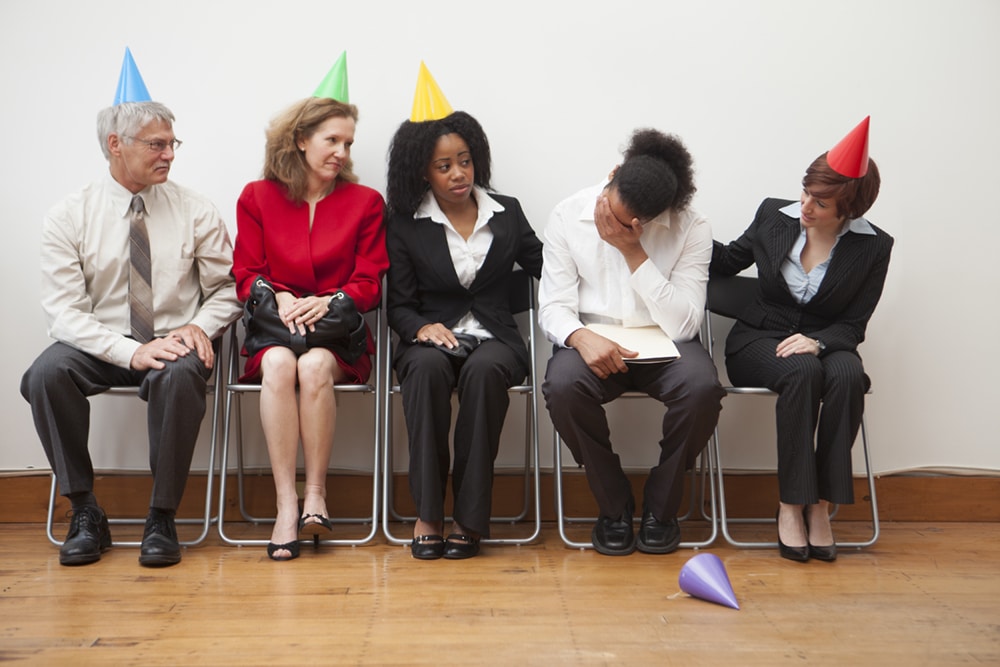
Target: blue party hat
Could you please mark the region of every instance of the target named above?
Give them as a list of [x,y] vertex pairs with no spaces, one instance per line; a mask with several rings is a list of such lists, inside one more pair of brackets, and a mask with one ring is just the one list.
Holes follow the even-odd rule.
[[130,50],[126,47],[121,71],[113,105],[114,106],[127,102],[148,102],[152,99],[139,72]]

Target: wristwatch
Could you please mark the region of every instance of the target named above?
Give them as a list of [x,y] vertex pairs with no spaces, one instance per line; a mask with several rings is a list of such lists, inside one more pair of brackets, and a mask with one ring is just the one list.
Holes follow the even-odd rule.
[[814,340],[818,347],[820,353],[821,353],[826,350],[826,345],[820,340],[818,339],[814,339]]

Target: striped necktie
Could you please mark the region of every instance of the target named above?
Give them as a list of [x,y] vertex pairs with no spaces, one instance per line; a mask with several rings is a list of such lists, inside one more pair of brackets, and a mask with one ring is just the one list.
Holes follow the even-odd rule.
[[145,211],[144,201],[141,196],[135,195],[131,200],[129,298],[132,337],[141,343],[147,343],[154,338],[153,313],[153,298],[151,284],[151,262],[149,240],[146,225],[144,221]]

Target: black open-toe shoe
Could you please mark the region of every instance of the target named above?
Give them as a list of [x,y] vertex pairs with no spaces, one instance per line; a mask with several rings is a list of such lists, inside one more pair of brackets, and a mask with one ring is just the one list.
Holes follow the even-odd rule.
[[300,517],[298,525],[298,530],[300,534],[304,533],[312,537],[314,542],[314,547],[318,548],[321,535],[332,532],[332,524],[328,517],[318,514],[306,514]]
[[[291,542],[283,544],[277,544],[269,542],[267,546],[267,554],[270,559],[277,561],[288,561],[299,557],[300,553],[300,543],[296,540]],[[285,556],[276,556],[275,553],[281,550],[289,551],[289,555]]]
[[443,537],[438,534],[429,534],[414,537],[411,542],[411,556],[416,559],[425,560],[433,560],[441,558],[445,553],[445,542]]
[[480,550],[480,539],[457,533],[453,533],[448,535],[445,545],[444,554],[444,558],[457,560],[471,558],[479,554]]

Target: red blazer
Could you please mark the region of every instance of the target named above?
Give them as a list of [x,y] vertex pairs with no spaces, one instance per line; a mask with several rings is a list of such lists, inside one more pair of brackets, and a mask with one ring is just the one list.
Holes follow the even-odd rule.
[[[353,299],[359,311],[366,312],[380,305],[382,279],[388,267],[388,258],[385,245],[384,203],[378,191],[357,184],[340,182],[330,194],[316,204],[313,228],[309,229],[309,206],[304,203],[293,203],[286,197],[284,186],[272,181],[263,180],[248,183],[237,201],[237,235],[235,243],[233,272],[239,298],[244,301],[248,298],[252,281],[258,275],[265,277],[277,288],[299,296],[332,294],[341,289]],[[340,362],[345,370],[352,371],[357,383],[366,380],[371,370],[370,356],[363,356],[352,367]],[[260,359],[250,359],[244,377],[256,376]],[[374,354],[374,342],[369,330],[368,354]]]

